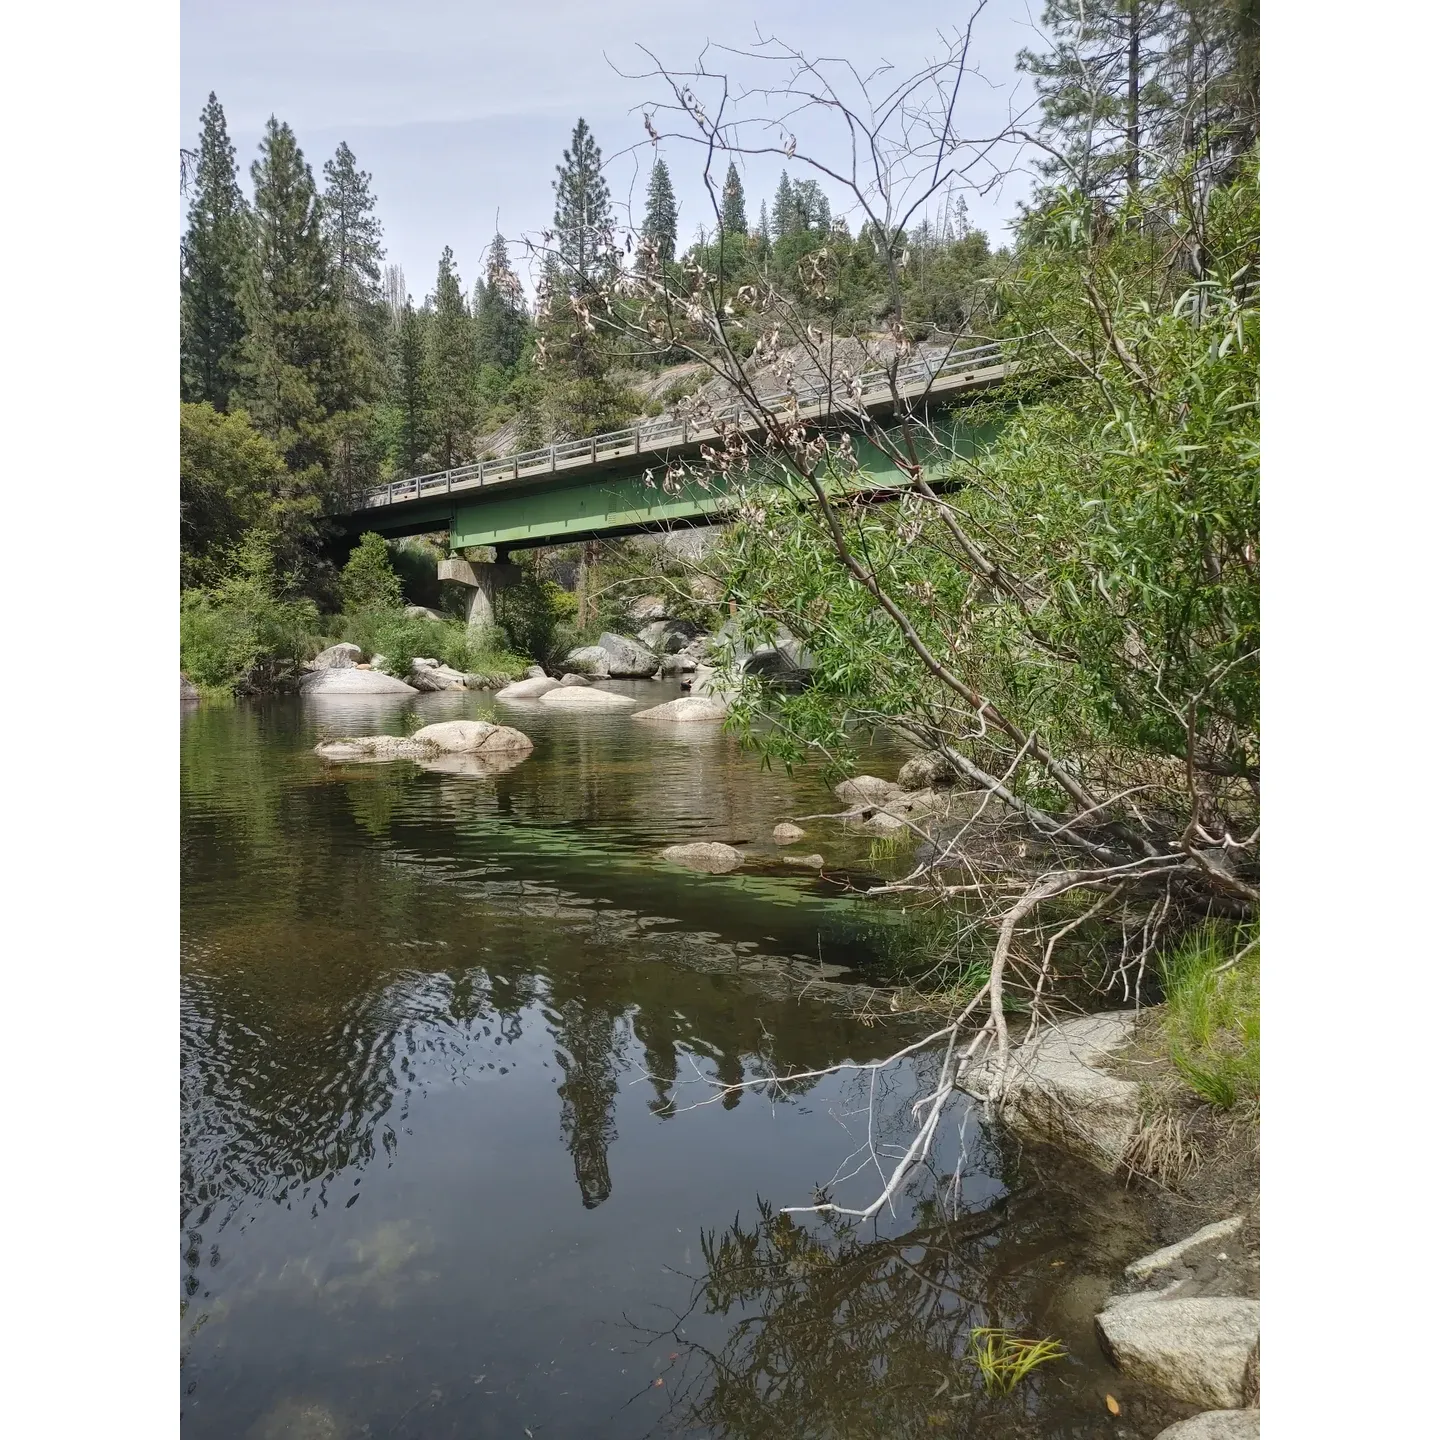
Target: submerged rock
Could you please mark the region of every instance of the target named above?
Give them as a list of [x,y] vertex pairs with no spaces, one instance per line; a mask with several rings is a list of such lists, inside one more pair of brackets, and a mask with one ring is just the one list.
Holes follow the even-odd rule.
[[708,873],[725,873],[741,866],[744,862],[744,856],[736,849],[726,844],[715,842],[697,842],[668,847],[662,853],[662,858],[670,862],[692,870]]
[[679,698],[636,713],[633,718],[640,720],[677,723],[716,722],[723,721],[729,713],[729,707],[720,699],[710,696],[689,696]]
[[552,708],[571,710],[617,711],[632,709],[637,702],[631,698],[590,686],[580,687],[562,687],[557,684],[541,696],[540,703]]
[[782,822],[775,826],[772,835],[776,842],[782,844],[790,844],[804,837],[807,832],[797,825],[787,822]]
[[496,692],[496,699],[505,700],[538,699],[562,683],[542,674],[537,677],[530,677],[507,685]]
[[340,668],[333,667],[309,672],[300,678],[300,690],[303,695],[340,694],[416,694],[416,688],[397,678],[374,669]]
[[1151,1298],[1234,1293],[1234,1287],[1243,1284],[1246,1262],[1241,1235],[1244,1224],[1244,1216],[1234,1216],[1206,1226],[1180,1241],[1133,1261],[1124,1271],[1124,1285],[1129,1293],[1148,1292]]
[[802,856],[788,855],[780,857],[783,864],[816,869],[824,869],[824,858],[821,854],[815,853]]
[[1260,1440],[1260,1413],[1258,1409],[1210,1410],[1169,1426],[1157,1436],[1155,1440]]
[[399,759],[420,759],[438,754],[434,747],[409,737],[381,735],[322,742],[314,747],[314,753],[331,762],[381,762]]
[[[1010,1054],[1000,1119],[1023,1138],[1055,1145],[1078,1155],[1111,1175],[1120,1167],[1140,1124],[1141,1087],[1137,1083],[1109,1075],[1096,1067],[1106,1057],[1124,1048],[1133,1038],[1136,1017],[1130,1011],[1076,1017],[1046,1030]],[[988,1098],[995,1071],[992,1058],[963,1073],[960,1086],[977,1098]]]
[[305,667],[310,670],[321,670],[331,668],[351,668],[363,661],[364,653],[360,646],[347,642],[341,642],[319,652]]
[[1223,1296],[1166,1298],[1139,1295],[1114,1299],[1096,1318],[1097,1331],[1107,1353],[1122,1372],[1143,1384],[1154,1385],[1187,1402],[1220,1410],[1244,1408],[1247,1371],[1259,1341],[1259,1302],[1250,1299]]

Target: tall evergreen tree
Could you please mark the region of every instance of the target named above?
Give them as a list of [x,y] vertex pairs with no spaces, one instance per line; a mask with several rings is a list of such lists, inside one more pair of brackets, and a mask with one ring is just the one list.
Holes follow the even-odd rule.
[[756,237],[756,257],[762,261],[768,260],[771,251],[771,228],[768,213],[767,204],[762,198]]
[[797,227],[797,219],[794,189],[786,171],[782,170],[782,174],[777,189],[771,215],[774,232],[773,238],[778,241],[794,233]]
[[419,474],[430,446],[433,417],[424,318],[416,312],[410,297],[406,295],[401,302],[398,317],[391,333],[391,356],[390,397],[399,419],[395,462],[404,475]]
[[324,168],[323,222],[334,262],[343,279],[347,302],[358,318],[383,300],[381,263],[385,256],[380,221],[375,214],[376,200],[370,190],[371,175],[359,169],[347,143],[342,142]]
[[795,216],[794,231],[814,231],[824,235],[831,229],[831,213],[828,199],[821,189],[817,180],[811,178],[799,182],[794,188],[794,212]]
[[1054,41],[1044,54],[1025,49],[1017,56],[1017,68],[1034,76],[1041,109],[1041,128],[1055,151],[1040,162],[1041,173],[1115,204],[1126,190],[1133,194],[1141,185],[1150,126],[1166,101],[1156,77],[1173,0],[1047,0],[1041,19]]
[[733,160],[729,163],[722,194],[722,227],[727,233],[742,236],[747,234],[748,228],[743,187],[736,164]]
[[556,167],[554,228],[557,234],[559,256],[567,283],[574,293],[595,289],[603,279],[610,263],[613,222],[609,189],[601,171],[602,154],[583,117],[574,128],[570,147],[563,152],[563,163]]
[[201,116],[202,134],[192,182],[193,192],[187,230],[182,242],[181,293],[181,395],[187,401],[207,401],[224,412],[237,379],[245,326],[241,297],[248,237],[248,210],[238,183],[234,148],[229,139],[223,109],[212,91]]
[[452,249],[446,246],[440,259],[428,340],[429,377],[434,409],[434,450],[438,465],[446,470],[464,462],[472,437],[475,418],[474,349],[470,316],[455,268]]
[[653,166],[647,190],[646,210],[642,230],[643,236],[653,243],[658,258],[665,262],[674,262],[678,223],[678,211],[670,175],[665,160],[657,157]]
[[497,233],[487,251],[483,281],[477,283],[476,330],[476,358],[480,365],[492,364],[508,369],[517,364],[523,350],[529,326],[529,322],[523,289],[518,275],[511,266],[505,237]]
[[257,427],[274,441],[296,474],[329,469],[331,433],[328,423],[355,393],[354,369],[357,363],[353,331],[342,310],[342,284],[329,258],[313,176],[289,126],[270,117],[251,174],[254,187],[254,239],[242,292],[247,331],[244,344],[239,392]]

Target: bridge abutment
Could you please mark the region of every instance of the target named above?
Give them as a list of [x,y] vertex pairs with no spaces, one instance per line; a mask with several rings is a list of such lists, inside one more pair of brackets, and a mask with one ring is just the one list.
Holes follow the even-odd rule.
[[484,629],[494,624],[494,599],[496,594],[514,581],[519,573],[517,566],[503,559],[494,563],[465,560],[457,557],[440,560],[438,568],[438,579],[456,582],[471,590],[467,614],[467,625],[472,629]]

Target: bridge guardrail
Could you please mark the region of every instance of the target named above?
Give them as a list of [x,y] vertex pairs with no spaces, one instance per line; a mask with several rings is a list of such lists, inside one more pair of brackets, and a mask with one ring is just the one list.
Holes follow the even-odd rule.
[[[713,409],[699,422],[687,418],[644,421],[625,429],[540,448],[395,481],[368,493],[364,508],[374,507],[556,470],[576,460],[595,461],[623,454],[641,454],[672,438],[684,444],[717,436],[722,426],[750,419],[752,407],[738,400],[718,411]],[[859,396],[832,381],[817,380],[757,397],[758,407],[770,409],[794,401],[801,410],[828,399],[833,410],[856,409],[889,396],[890,373],[877,369],[858,376]],[[897,370],[894,381],[898,390],[1004,361],[1005,351],[1017,342],[992,342],[943,357],[922,356]]]

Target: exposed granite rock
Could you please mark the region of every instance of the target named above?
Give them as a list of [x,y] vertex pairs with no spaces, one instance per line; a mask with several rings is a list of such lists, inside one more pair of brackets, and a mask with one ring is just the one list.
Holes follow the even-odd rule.
[[744,857],[739,851],[728,845],[716,842],[697,842],[671,846],[662,851],[662,858],[671,863],[693,870],[709,873],[723,873],[736,869],[744,863]]

